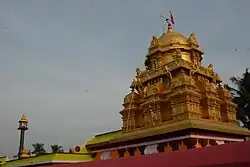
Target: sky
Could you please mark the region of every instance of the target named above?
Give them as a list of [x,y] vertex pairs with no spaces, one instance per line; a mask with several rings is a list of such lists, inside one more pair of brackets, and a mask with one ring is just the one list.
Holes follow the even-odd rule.
[[202,50],[205,51],[203,65],[213,63],[216,72],[218,72],[225,83],[229,82],[229,77],[241,75],[250,64],[250,32],[249,11],[250,1],[244,0],[212,0],[208,1],[194,0],[185,1],[177,0],[55,0],[24,0],[20,1],[14,0],[0,0],[0,76],[1,80],[0,89],[0,156],[7,155],[12,156],[17,153],[19,137],[17,129],[17,123],[22,114],[27,114],[29,121],[29,129],[26,134],[25,147],[30,148],[33,143],[44,143],[46,149],[52,144],[60,144],[67,150],[72,146],[82,144],[95,134],[119,129],[121,125],[121,120],[119,112],[122,108],[123,97],[129,92],[129,86],[135,74],[136,67],[142,68],[146,53],[153,35],[161,35],[164,24],[159,15],[167,15],[170,9],[176,19],[175,30],[188,37],[191,32],[195,32]]

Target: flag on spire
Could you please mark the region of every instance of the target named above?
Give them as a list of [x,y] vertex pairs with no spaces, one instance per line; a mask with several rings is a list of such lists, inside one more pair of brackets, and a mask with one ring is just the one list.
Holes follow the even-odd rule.
[[175,24],[174,18],[170,10],[170,19],[173,25],[174,24]]

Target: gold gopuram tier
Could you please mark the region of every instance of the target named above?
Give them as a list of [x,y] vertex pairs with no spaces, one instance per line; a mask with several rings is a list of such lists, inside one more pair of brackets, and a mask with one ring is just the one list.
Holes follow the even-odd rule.
[[214,72],[212,63],[206,67],[202,65],[203,53],[199,47],[195,34],[192,32],[188,38],[173,30],[172,25],[168,22],[168,30],[159,37],[153,36],[145,61],[145,70],[136,69],[136,78],[132,80],[131,88],[131,92],[125,96],[123,105],[124,107],[120,113],[122,117],[123,125],[121,130],[95,136],[96,137],[86,143],[86,148],[93,152],[94,159],[110,159],[119,157],[134,156],[163,152],[182,150],[193,148],[208,147],[227,143],[244,141],[250,134],[249,130],[239,127],[236,117],[236,106],[232,101],[232,97],[229,91],[221,86],[222,82],[218,74]]

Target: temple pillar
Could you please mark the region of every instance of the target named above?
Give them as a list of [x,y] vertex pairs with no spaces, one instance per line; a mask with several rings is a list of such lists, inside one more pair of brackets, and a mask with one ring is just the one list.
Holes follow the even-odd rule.
[[151,114],[149,108],[145,108],[144,111],[144,121],[145,127],[149,127],[152,123]]
[[123,105],[124,107],[124,109],[119,113],[122,115],[123,125],[123,129],[125,132],[128,131],[134,130],[136,127],[136,114],[139,110],[140,112],[140,100],[141,96],[137,93],[136,93],[134,88],[132,88],[132,92],[125,96]]
[[[191,91],[187,91],[177,95],[179,96],[172,97],[173,99],[172,101],[171,99],[172,117],[174,119],[178,119],[195,118],[200,118],[202,117],[202,113],[200,108],[200,104],[201,96],[199,93]],[[175,99],[176,97],[178,100],[177,102]]]
[[224,122],[229,122],[228,111],[230,110],[228,105],[226,103],[222,103],[224,104],[221,104],[220,112],[221,120],[219,121]]
[[123,131],[127,131],[127,126],[128,128],[127,124],[128,125],[127,115],[123,115],[122,117],[123,127],[122,126]]
[[185,105],[182,101],[181,103],[179,99],[178,102],[174,99],[177,97],[172,97],[171,100],[172,115],[172,119],[178,120],[181,119],[185,118],[184,117],[185,109]]
[[165,100],[167,101],[161,102],[160,106],[161,105],[160,111],[161,113],[161,117],[162,121],[168,121],[172,119],[172,113],[171,104],[169,100]]
[[144,126],[144,117],[143,112],[144,111],[140,110],[136,112],[135,117],[135,128],[140,128]]
[[213,97],[207,97],[207,100],[209,119],[212,120],[218,121],[221,120],[220,112],[220,108],[221,100],[217,98]]
[[187,109],[186,114],[188,118],[202,118],[202,113],[200,109],[200,106],[201,94],[200,94],[196,92],[187,92],[187,96],[186,94],[188,100],[186,101]]
[[134,111],[126,111],[127,114],[126,115],[124,114],[122,118],[123,120],[123,130],[127,132],[128,131],[130,131],[136,128],[136,119]]
[[237,125],[238,123],[237,119],[236,118],[236,104],[232,103],[228,103],[230,104],[227,104],[227,109],[228,113],[227,111],[228,117],[228,121],[229,123]]
[[161,112],[160,108],[161,108],[160,104],[158,101],[155,108],[156,120],[156,124],[160,123],[162,121]]
[[219,97],[219,96],[216,84],[212,82],[206,82],[206,89],[207,103],[209,118],[211,120],[220,121],[222,119],[221,116],[220,111],[221,113],[221,107],[222,101]]
[[135,129],[135,121],[136,123],[135,119],[135,115],[134,111],[131,111],[128,116],[128,123],[130,124],[127,125],[129,130],[131,130]]

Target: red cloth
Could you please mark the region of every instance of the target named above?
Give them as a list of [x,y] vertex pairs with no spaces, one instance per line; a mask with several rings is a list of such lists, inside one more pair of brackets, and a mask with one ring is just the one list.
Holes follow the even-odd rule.
[[170,10],[170,17],[172,24],[175,24],[174,18]]
[[109,160],[85,162],[81,163],[61,165],[54,165],[54,167],[164,167],[168,166],[173,167],[237,167],[245,167],[250,166],[250,140],[245,142],[237,143],[221,145],[219,146],[215,146],[208,148],[190,149],[185,152],[181,152],[163,153],[148,155],[137,157],[132,157],[124,158]]

